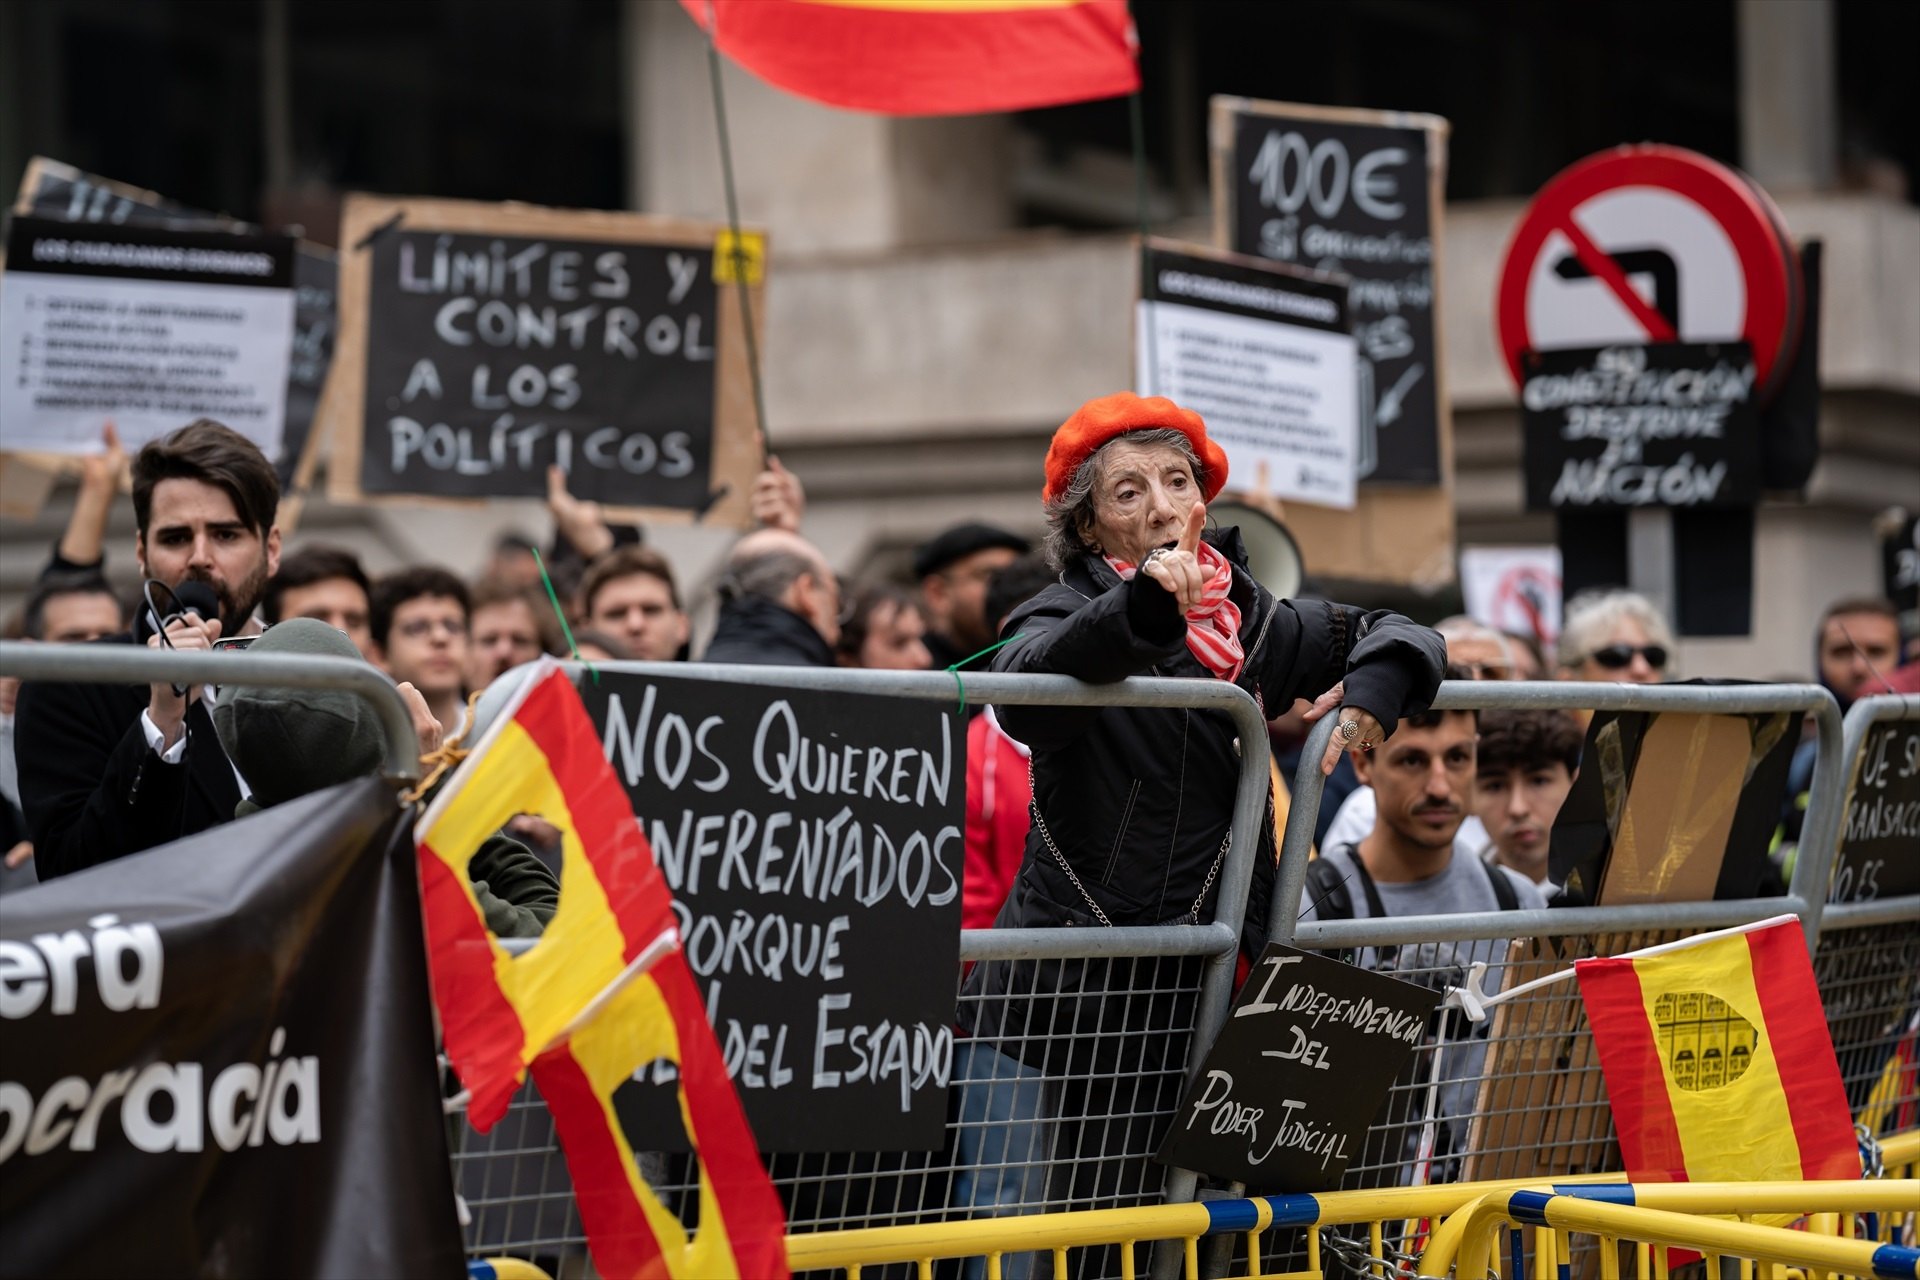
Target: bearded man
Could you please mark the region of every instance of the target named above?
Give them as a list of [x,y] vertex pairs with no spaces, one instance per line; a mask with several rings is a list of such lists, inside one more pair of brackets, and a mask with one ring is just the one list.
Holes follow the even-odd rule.
[[[212,691],[196,685],[178,694],[170,683],[137,686],[73,683],[29,683],[20,690],[16,725],[21,793],[42,881],[202,831],[231,818],[244,786],[221,747],[208,713]],[[273,467],[254,443],[221,424],[203,418],[144,446],[132,464],[136,558],[161,617],[174,612],[167,595],[189,582],[204,584],[218,602],[216,618],[185,611],[145,643],[185,651],[207,651],[217,639],[258,633],[255,609],[280,560],[280,535],[274,524],[280,492]],[[135,634],[123,633],[94,642],[102,644],[137,644]]]

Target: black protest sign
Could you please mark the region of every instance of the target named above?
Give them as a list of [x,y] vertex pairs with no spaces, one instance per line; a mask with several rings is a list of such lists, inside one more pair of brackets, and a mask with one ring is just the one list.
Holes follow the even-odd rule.
[[436,1069],[421,916],[408,814],[385,782],[371,778],[303,798],[213,830],[0,898],[0,1211],[7,1275],[459,1275],[462,1259]]
[[1906,515],[1890,522],[1882,532],[1881,547],[1883,592],[1900,615],[1902,634],[1910,638],[1920,634],[1920,515]]
[[1443,416],[1435,310],[1435,274],[1447,124],[1438,118],[1215,99],[1215,148],[1225,153],[1225,190],[1216,181],[1215,202],[1231,222],[1225,248],[1350,277],[1351,311],[1361,370],[1359,433],[1360,475],[1365,481],[1434,486],[1442,483],[1441,442]]
[[1855,902],[1920,893],[1920,720],[1881,721],[1867,732],[1848,795],[1828,901]]
[[[308,459],[314,419],[332,357],[338,267],[333,252],[303,240],[297,244],[293,268],[294,310],[292,345],[276,469],[283,493],[292,490],[303,460]],[[155,193],[90,174],[38,156],[30,162],[14,206],[14,212],[74,222],[244,231],[257,229],[239,220],[186,206]]]
[[330,391],[327,415],[342,456],[329,484],[341,498],[422,495],[445,499],[544,496],[550,465],[566,470],[573,495],[611,507],[701,518],[729,496],[742,506],[757,463],[751,406],[739,393],[744,364],[729,348],[726,332],[739,330],[737,297],[716,254],[717,228],[630,215],[350,197],[344,214],[339,396]]
[[1424,1034],[1440,995],[1426,988],[1287,946],[1269,944],[1252,970],[1156,1158],[1165,1163],[1244,1183],[1255,1192],[1335,1189],[1398,1072]]
[[[601,672],[579,688],[674,898],[684,948],[757,1141],[766,1152],[930,1150],[942,1143],[952,1048],[963,856],[964,726],[947,707],[919,700]],[[684,1150],[685,1138],[669,1080],[649,1071],[615,1098],[636,1150]]]
[[1649,507],[1749,507],[1759,500],[1760,444],[1753,401],[1755,366],[1746,342],[1718,344],[1669,343],[1524,352],[1521,394],[1527,507],[1531,510]]

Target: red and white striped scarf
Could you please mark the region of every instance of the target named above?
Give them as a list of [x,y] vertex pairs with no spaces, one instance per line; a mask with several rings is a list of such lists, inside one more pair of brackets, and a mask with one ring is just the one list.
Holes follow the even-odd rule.
[[[1232,572],[1230,564],[1218,550],[1203,541],[1198,547],[1196,557],[1207,578],[1200,602],[1187,612],[1187,645],[1196,658],[1217,677],[1230,681],[1238,680],[1246,655],[1239,635],[1242,619],[1240,610],[1230,599]],[[1105,557],[1107,563],[1125,580],[1130,580],[1138,570],[1134,564]]]

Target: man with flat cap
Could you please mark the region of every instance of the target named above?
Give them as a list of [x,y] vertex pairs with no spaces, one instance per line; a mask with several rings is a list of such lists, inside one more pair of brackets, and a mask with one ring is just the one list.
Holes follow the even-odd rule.
[[[993,626],[986,616],[985,600],[988,583],[996,571],[1030,551],[1029,540],[1006,530],[981,523],[967,523],[949,529],[924,544],[915,554],[912,571],[920,582],[929,628],[924,640],[938,671],[975,654],[998,639]],[[968,663],[962,670],[986,670],[990,659]]]

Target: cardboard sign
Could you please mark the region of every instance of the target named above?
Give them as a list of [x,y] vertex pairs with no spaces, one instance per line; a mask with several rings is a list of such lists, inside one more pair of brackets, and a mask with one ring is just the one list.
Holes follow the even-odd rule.
[[[942,1144],[952,1052],[963,855],[964,726],[947,707],[919,700],[783,689],[687,678],[663,679],[601,672],[578,686],[674,896],[684,947],[758,1143],[768,1152],[933,1150]],[[671,1078],[647,1071],[615,1099],[635,1150],[685,1149]]]
[[[334,253],[318,244],[298,242],[293,267],[294,325],[277,471],[284,496],[307,485],[315,460],[313,420],[332,356],[337,270]],[[77,222],[115,225],[158,226],[245,231],[256,228],[226,216],[185,206],[156,193],[87,173],[38,156],[29,163],[14,206],[14,212]]]
[[549,465],[567,470],[571,492],[628,518],[744,520],[759,459],[737,292],[716,282],[716,227],[639,215],[350,196],[344,206],[339,370],[323,411],[339,452],[329,490],[341,500],[416,495],[462,500],[544,496]]
[[1753,402],[1755,366],[1745,342],[1721,344],[1666,343],[1524,353],[1521,393],[1527,506],[1531,510],[1620,507],[1749,507],[1759,500],[1761,446]]
[[1284,518],[1316,576],[1408,584],[1430,591],[1454,576],[1451,417],[1445,377],[1445,342],[1434,306],[1443,284],[1443,221],[1448,121],[1433,115],[1313,106],[1216,95],[1211,104],[1210,141],[1215,247],[1343,275],[1352,279],[1350,307],[1357,352],[1357,501],[1351,512],[1312,506],[1288,509]]
[[1725,900],[1753,897],[1759,887],[1783,799],[1799,723],[1795,713],[1720,715],[1600,711],[1589,722],[1579,773],[1555,820],[1550,839],[1549,878],[1563,886],[1568,905]]
[[1173,1126],[1156,1157],[1161,1162],[1244,1183],[1255,1193],[1336,1189],[1400,1068],[1423,1037],[1440,994],[1426,988],[1286,946],[1269,944],[1236,998],[1231,1015],[1174,1118]]
[[1229,457],[1229,490],[1350,509],[1355,501],[1355,344],[1348,325],[1346,284],[1253,260],[1164,241],[1150,241],[1142,258],[1143,276],[1136,316],[1136,380],[1142,394],[1163,395],[1201,414]]
[[1844,820],[1828,900],[1832,902],[1855,902],[1920,893],[1920,719],[1876,723],[1868,733],[1848,791]]
[[130,451],[199,417],[215,418],[256,443],[269,459],[280,459],[294,312],[292,237],[217,230],[77,223],[16,215],[9,228],[4,288],[0,288],[0,413],[10,449],[75,454],[97,451],[102,423],[111,418]]
[[1360,414],[1360,474],[1371,481],[1431,485],[1441,481],[1438,354],[1435,336],[1433,260],[1439,213],[1429,174],[1444,169],[1445,123],[1430,117],[1394,120],[1383,112],[1365,120],[1294,111],[1283,104],[1263,104],[1269,112],[1236,114],[1232,122],[1231,192],[1235,251],[1350,276],[1352,316],[1368,390]]

